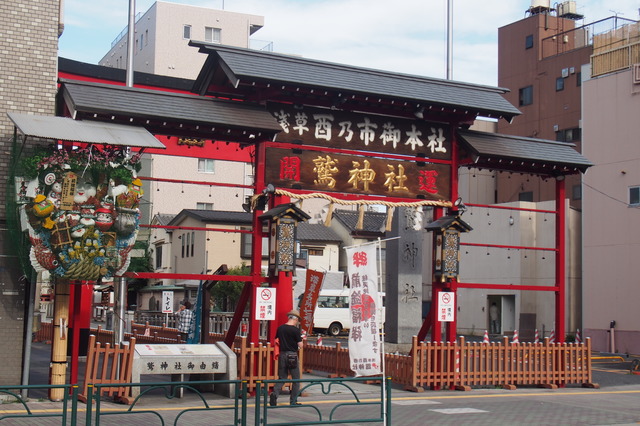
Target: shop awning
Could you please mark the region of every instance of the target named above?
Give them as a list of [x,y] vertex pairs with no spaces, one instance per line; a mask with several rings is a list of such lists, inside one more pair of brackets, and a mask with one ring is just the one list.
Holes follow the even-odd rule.
[[6,113],[20,132],[26,136],[67,141],[84,143],[129,146],[134,147],[165,149],[164,145],[144,128],[140,127],[92,121],[80,121],[65,117],[30,115],[12,112]]

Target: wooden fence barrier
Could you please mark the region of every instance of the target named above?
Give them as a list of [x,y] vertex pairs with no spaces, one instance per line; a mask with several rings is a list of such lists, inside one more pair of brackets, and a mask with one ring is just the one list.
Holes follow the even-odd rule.
[[[513,389],[518,385],[534,385],[552,388],[569,384],[580,384],[584,386],[597,386],[592,383],[591,352],[591,341],[587,338],[583,344],[567,343],[550,343],[548,338],[542,343],[510,343],[506,337],[499,343],[486,344],[477,342],[469,343],[462,337],[456,342],[418,342],[414,335],[411,352],[407,355],[385,354],[386,375],[392,378],[393,382],[402,385],[407,389],[419,392],[425,389],[468,389],[472,386],[500,386]],[[249,344],[246,337],[237,336],[232,348],[238,357],[238,378],[248,381],[250,391],[255,390],[255,383],[260,380],[277,379],[277,362],[274,358],[274,347],[269,343]],[[306,341],[301,356],[301,364],[304,371],[324,371],[331,377],[346,377],[354,375],[350,368],[348,350],[337,343],[335,347],[310,344]],[[133,324],[131,334],[125,334],[125,340],[134,338],[143,343],[182,343],[176,329],[138,324]],[[113,331],[92,329],[96,342],[103,344],[113,343]],[[205,343],[212,343],[223,340],[226,335],[219,333],[210,333]],[[42,333],[42,340],[51,339]],[[145,329],[151,330],[145,335]]]
[[[86,366],[86,372],[82,391],[79,395],[79,399],[85,403],[90,396],[88,388],[90,384],[116,384],[130,383],[132,378],[132,369],[136,339],[131,337],[128,344],[123,344],[111,346],[111,343],[104,344],[97,342],[95,335],[90,335]],[[115,400],[128,403],[131,395],[131,387],[114,386],[101,388],[100,394],[114,397]]]

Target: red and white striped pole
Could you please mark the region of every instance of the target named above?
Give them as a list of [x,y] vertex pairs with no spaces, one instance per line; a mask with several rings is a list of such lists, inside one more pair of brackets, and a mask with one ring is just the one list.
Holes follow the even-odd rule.
[[518,332],[517,330],[514,330],[514,334],[512,339],[512,343],[516,344],[519,343],[519,339]]
[[534,342],[536,344],[538,344],[540,342],[538,329],[535,329]]
[[580,336],[580,331],[581,330],[577,329],[575,337],[575,342],[578,343],[582,343],[581,334]]
[[481,343],[485,344],[489,344],[490,343],[489,339],[488,332],[486,329],[484,333],[483,342]]

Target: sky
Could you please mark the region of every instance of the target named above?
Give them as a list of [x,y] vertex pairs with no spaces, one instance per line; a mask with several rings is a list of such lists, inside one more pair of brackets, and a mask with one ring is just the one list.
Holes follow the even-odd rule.
[[[307,58],[344,64],[436,78],[446,78],[446,46],[447,0],[175,0],[171,2],[265,16],[265,26],[253,35],[253,39],[273,42],[274,51],[301,55]],[[495,86],[497,82],[497,40],[498,28],[524,18],[525,13],[532,4],[532,0],[453,0],[453,80]],[[65,28],[59,44],[59,56],[84,62],[95,64],[107,53],[113,40],[127,26],[129,0],[65,0],[64,20]],[[577,0],[577,12],[585,16],[581,23],[585,24],[616,15],[623,18],[639,20],[640,0]],[[146,11],[156,0],[136,0],[136,13]]]

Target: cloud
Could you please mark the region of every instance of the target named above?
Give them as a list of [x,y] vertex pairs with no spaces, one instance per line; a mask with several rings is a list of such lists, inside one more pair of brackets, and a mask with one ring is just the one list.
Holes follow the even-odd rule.
[[[172,0],[176,3],[213,8],[223,8],[228,11],[261,15],[265,17],[265,26],[251,38],[273,42],[275,51],[292,54],[325,61],[439,78],[445,78],[446,56],[446,0],[402,0],[398,1],[376,0]],[[497,80],[497,40],[498,28],[524,18],[526,12],[531,4],[531,0],[454,0],[453,18],[454,22],[453,70],[454,79],[482,84],[495,85]],[[111,42],[128,23],[128,0],[65,0],[65,31],[60,42],[60,55],[94,64],[108,51]],[[585,0],[577,2],[578,12],[587,15],[587,22],[611,16],[614,9],[623,18],[637,19],[638,0]],[[137,0],[137,10],[144,13],[155,0]]]

